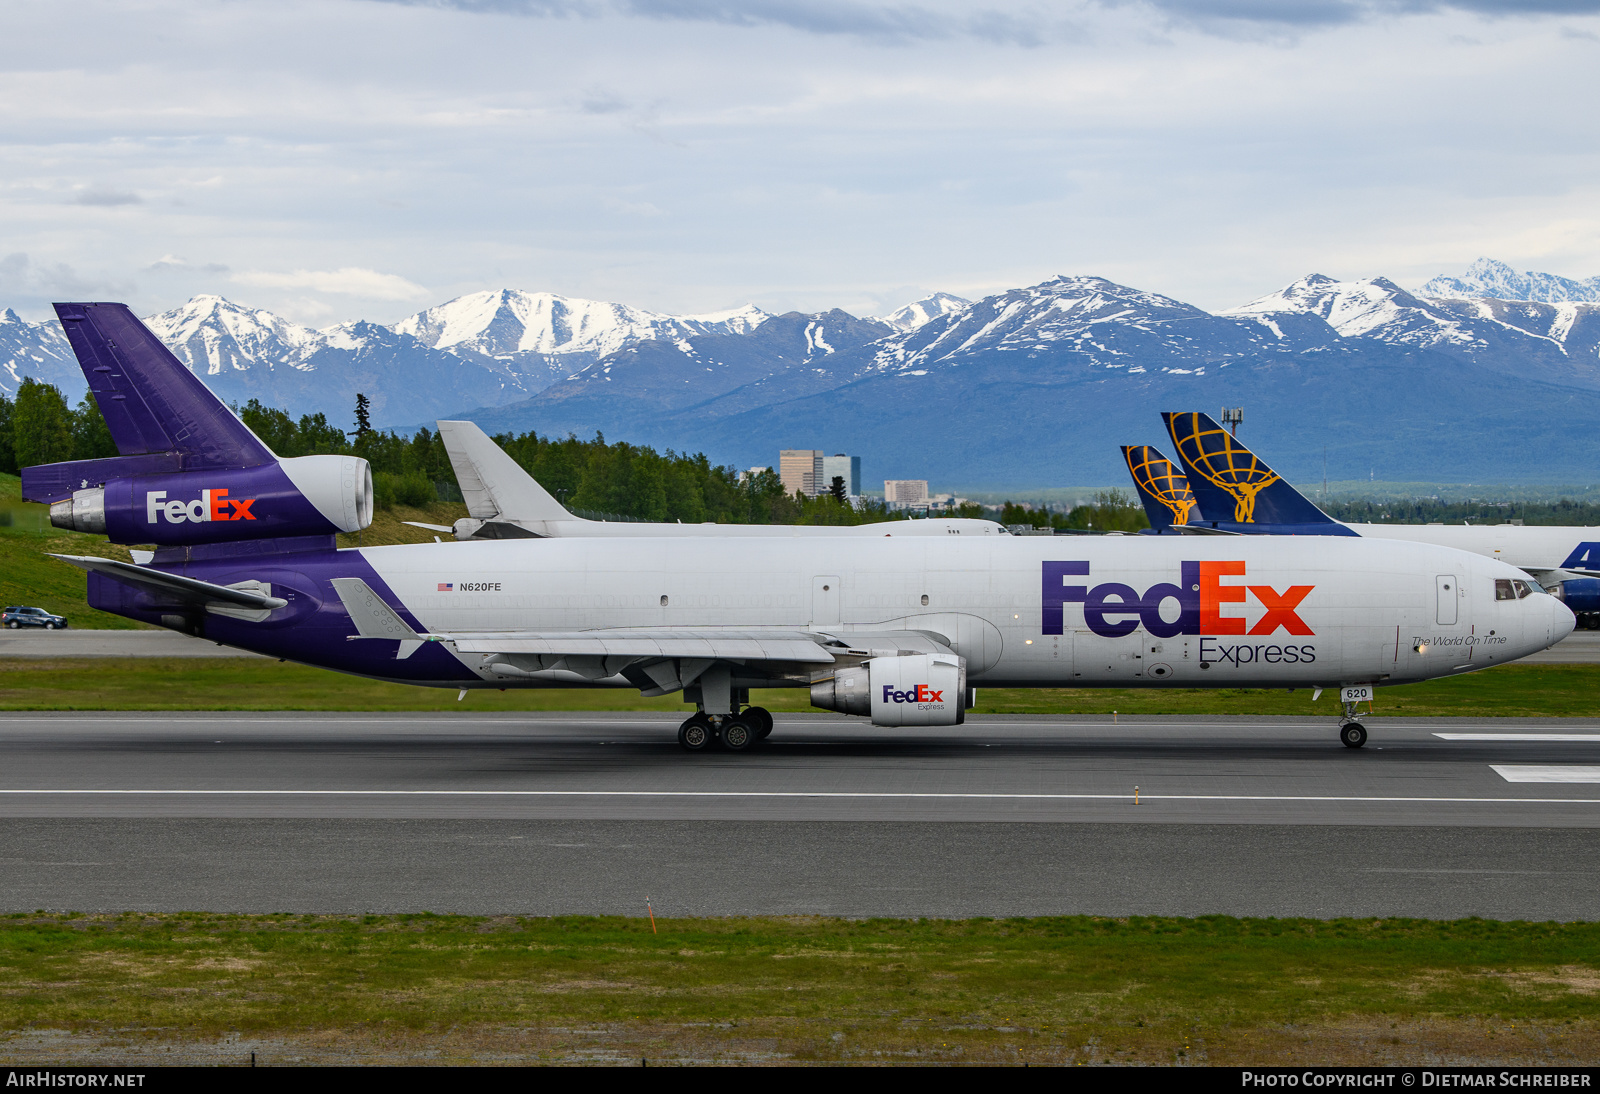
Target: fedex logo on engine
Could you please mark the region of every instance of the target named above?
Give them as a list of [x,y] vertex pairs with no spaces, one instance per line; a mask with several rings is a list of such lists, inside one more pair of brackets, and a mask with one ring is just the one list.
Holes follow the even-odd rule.
[[889,685],[884,685],[882,703],[931,703],[942,702],[942,689],[935,690],[924,684],[918,684],[911,690],[899,690]]
[[[1181,635],[1272,635],[1281,628],[1292,635],[1310,636],[1316,633],[1297,615],[1297,608],[1315,587],[1311,585],[1292,585],[1281,593],[1270,586],[1224,583],[1225,578],[1244,578],[1247,565],[1242,561],[1189,561],[1180,563],[1180,584],[1158,583],[1141,593],[1126,584],[1111,581],[1094,586],[1067,583],[1074,576],[1088,576],[1091,567],[1088,561],[1043,562],[1042,567],[1042,634],[1063,635],[1066,603],[1082,603],[1085,622],[1091,632],[1110,639],[1130,634],[1141,625],[1155,638]],[[1234,605],[1243,605],[1252,597],[1267,610],[1247,632],[1245,617],[1225,614]],[[1177,603],[1177,618],[1167,619],[1162,610],[1169,600]]]
[[243,520],[256,520],[251,508],[257,499],[229,498],[227,489],[203,489],[199,499],[193,501],[167,500],[167,491],[150,491],[146,493],[147,524],[155,524],[163,520],[173,523]]

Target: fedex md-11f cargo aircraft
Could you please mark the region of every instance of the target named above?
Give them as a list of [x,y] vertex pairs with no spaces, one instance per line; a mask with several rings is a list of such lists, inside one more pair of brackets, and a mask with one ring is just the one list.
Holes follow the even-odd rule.
[[1497,601],[1495,583],[1518,574],[1506,564],[1442,547],[1351,538],[903,536],[622,538],[562,537],[337,549],[334,536],[370,521],[370,480],[363,461],[340,456],[279,460],[120,304],[63,304],[56,308],[122,456],[24,469],[24,496],[51,503],[53,521],[129,544],[159,544],[147,563],[64,555],[87,571],[93,606],[240,648],[373,678],[444,688],[629,687],[651,696],[681,692],[697,709],[678,730],[683,748],[745,750],[771,730],[771,716],[747,705],[751,687],[804,687],[814,705],[893,727],[961,725],[975,687],[1340,687],[1347,706],[1340,739],[1357,748],[1367,739],[1352,710],[1376,686],[1441,677],[1503,663],[1551,645],[1571,631],[1573,615],[1552,596]]

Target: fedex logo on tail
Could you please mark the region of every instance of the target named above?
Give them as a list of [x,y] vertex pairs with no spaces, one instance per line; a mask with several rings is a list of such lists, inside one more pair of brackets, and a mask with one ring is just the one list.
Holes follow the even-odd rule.
[[924,684],[918,684],[911,690],[900,690],[888,685],[883,686],[883,703],[930,703],[943,702],[942,689],[935,690]]
[[157,524],[164,518],[166,522],[177,524],[188,522],[201,523],[213,521],[256,520],[251,508],[257,498],[229,498],[227,489],[202,489],[200,499],[192,501],[167,500],[167,491],[147,491],[146,496],[146,523]]
[[[1124,583],[1110,582],[1092,586],[1068,583],[1073,578],[1090,574],[1089,561],[1046,562],[1042,564],[1042,634],[1063,635],[1066,604],[1082,604],[1085,623],[1091,632],[1109,638],[1126,636],[1142,625],[1155,638],[1182,635],[1272,635],[1281,628],[1292,635],[1310,636],[1315,633],[1297,614],[1298,605],[1315,589],[1310,585],[1291,586],[1281,593],[1269,586],[1226,583],[1227,578],[1244,578],[1247,565],[1242,561],[1192,561],[1180,563],[1180,583],[1158,583],[1141,593]],[[1267,609],[1264,615],[1247,631],[1245,617],[1225,614],[1251,597]],[[1177,602],[1177,619],[1164,619],[1161,609],[1169,601]]]

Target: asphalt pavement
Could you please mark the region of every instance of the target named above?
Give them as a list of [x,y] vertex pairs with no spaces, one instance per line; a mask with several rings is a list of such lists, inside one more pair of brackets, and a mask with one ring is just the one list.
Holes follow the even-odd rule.
[[1600,720],[1373,720],[1368,748],[1348,751],[1335,741],[1335,719],[1144,719],[984,717],[950,730],[880,730],[834,716],[783,716],[766,746],[748,754],[683,754],[674,743],[675,720],[649,715],[451,715],[210,714],[3,715],[0,728],[0,860],[6,879],[0,909],[638,913],[649,895],[658,911],[692,914],[987,915],[1108,914],[1382,915],[1594,918],[1600,902]]

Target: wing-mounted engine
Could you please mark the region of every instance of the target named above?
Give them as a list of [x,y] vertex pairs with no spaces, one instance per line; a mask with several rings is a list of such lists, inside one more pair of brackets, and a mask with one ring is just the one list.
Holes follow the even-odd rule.
[[875,656],[854,667],[837,669],[830,677],[813,683],[810,695],[813,706],[853,715],[870,715],[872,724],[885,727],[962,725],[968,700],[965,659],[952,653],[899,653]]
[[[352,456],[319,455],[284,459],[249,467],[107,477],[97,482],[87,476],[117,470],[118,460],[86,461],[24,469],[24,496],[51,503],[51,524],[80,532],[103,533],[114,543],[183,546],[254,539],[353,532],[368,527],[372,518],[372,478],[367,460]],[[76,469],[79,486],[66,497],[55,497],[63,488],[55,483],[74,485],[73,476],[59,473]]]

